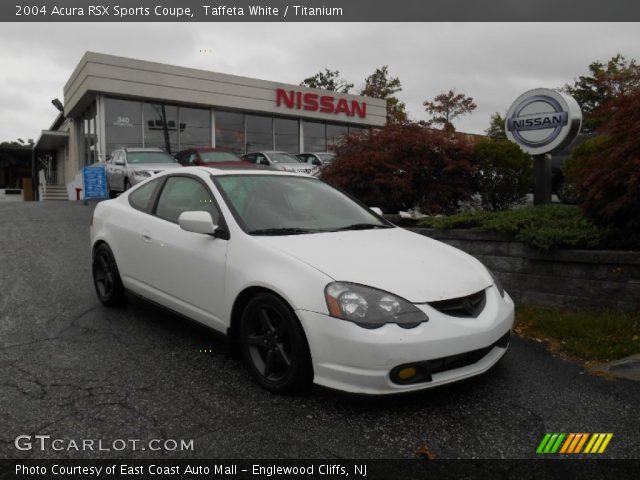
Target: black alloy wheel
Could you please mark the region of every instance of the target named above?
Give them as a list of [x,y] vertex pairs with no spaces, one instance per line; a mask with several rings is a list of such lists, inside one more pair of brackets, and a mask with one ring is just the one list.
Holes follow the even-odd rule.
[[258,383],[272,392],[285,394],[298,392],[309,386],[313,378],[311,359],[306,338],[296,316],[288,305],[278,297],[267,293],[261,293],[248,302],[241,317],[240,342],[243,355]]
[[103,304],[110,307],[121,306],[125,301],[124,290],[114,257],[109,247],[103,243],[97,247],[94,255],[92,267],[93,276],[95,289],[98,297]]

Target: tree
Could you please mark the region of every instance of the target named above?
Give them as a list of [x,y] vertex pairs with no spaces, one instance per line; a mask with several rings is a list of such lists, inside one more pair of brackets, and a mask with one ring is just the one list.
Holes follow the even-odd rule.
[[[636,242],[636,249],[640,241],[640,85],[607,101],[593,112],[598,116],[605,119],[599,130],[600,135],[585,142],[574,151],[572,160],[567,172],[568,176],[579,191],[584,211],[602,225],[613,227],[626,242]],[[640,73],[635,81],[640,83]]]
[[476,185],[482,199],[482,204],[485,209],[495,211],[507,209],[514,205],[522,202],[531,187],[533,179],[533,163],[531,157],[521,150],[518,145],[505,139],[486,139],[479,142],[474,146],[473,159],[477,168]]
[[414,123],[388,125],[367,135],[349,136],[336,150],[336,159],[322,171],[322,178],[328,182],[347,191],[368,205],[377,206],[389,213],[395,213],[400,210],[417,207],[425,213],[449,213],[457,211],[459,202],[470,199],[472,191],[474,168],[471,162],[471,146],[466,142],[456,141],[439,131],[425,128]]
[[431,122],[442,125],[444,131],[451,133],[455,131],[452,121],[459,116],[470,113],[477,107],[472,98],[461,93],[457,94],[453,89],[448,92],[439,94],[431,101],[426,100],[423,104],[427,112],[433,116]]
[[505,118],[497,112],[494,112],[491,116],[490,121],[490,125],[485,131],[488,137],[495,139],[507,139],[505,128]]
[[300,84],[302,86],[332,91],[340,93],[348,93],[354,85],[346,80],[340,77],[340,74],[338,70],[331,70],[325,67],[324,71],[319,72],[314,75],[303,80]]
[[386,100],[387,116],[387,123],[391,124],[407,122],[408,118],[405,104],[394,95],[402,90],[400,79],[397,77],[390,78],[387,65],[375,70],[375,72],[365,79],[365,87],[360,91],[360,95]]
[[607,121],[607,111],[598,109],[607,102],[636,88],[640,87],[640,67],[633,58],[630,62],[620,54],[616,54],[605,64],[598,61],[592,62],[589,66],[589,75],[580,76],[572,85],[566,84],[562,90],[574,97],[582,109],[583,117],[582,131],[589,134]]

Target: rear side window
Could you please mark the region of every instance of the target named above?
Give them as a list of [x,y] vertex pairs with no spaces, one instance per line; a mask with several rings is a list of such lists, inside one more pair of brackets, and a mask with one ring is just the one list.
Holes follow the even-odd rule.
[[198,181],[192,178],[179,176],[175,176],[168,179],[160,195],[156,209],[156,215],[161,218],[176,223],[180,214],[186,211],[206,211],[210,213],[214,224],[218,224],[220,220],[220,216],[217,207],[207,189]]
[[130,205],[134,208],[149,213],[151,209],[150,202],[157,187],[162,179],[158,178],[150,181],[132,192],[131,193],[128,198]]

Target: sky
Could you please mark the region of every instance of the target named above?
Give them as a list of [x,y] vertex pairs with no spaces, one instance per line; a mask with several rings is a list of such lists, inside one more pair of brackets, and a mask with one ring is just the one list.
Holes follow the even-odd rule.
[[406,104],[411,120],[429,119],[422,102],[451,89],[473,97],[478,107],[473,113],[453,122],[459,132],[484,133],[493,112],[504,113],[521,93],[539,87],[558,88],[588,73],[588,65],[595,60],[606,61],[617,53],[640,60],[640,23],[203,23],[33,23],[29,24],[5,23],[0,30],[0,141],[37,139],[41,130],[49,128],[58,113],[50,101],[55,98],[63,99],[63,86],[86,50],[293,84],[327,67],[340,72],[342,77],[355,84],[356,93],[364,84],[364,79],[380,66],[388,65],[390,74],[400,78],[403,89],[397,96]]

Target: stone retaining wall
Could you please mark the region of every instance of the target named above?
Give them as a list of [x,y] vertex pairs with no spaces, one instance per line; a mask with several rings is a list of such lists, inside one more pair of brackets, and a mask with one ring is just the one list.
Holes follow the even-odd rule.
[[516,302],[529,303],[557,307],[597,308],[606,307],[628,310],[640,308],[640,252],[630,251],[561,250],[547,253],[531,248],[522,243],[509,240],[500,234],[467,230],[445,230],[421,228],[411,228],[410,230],[441,241],[458,248],[476,257],[495,273]]

